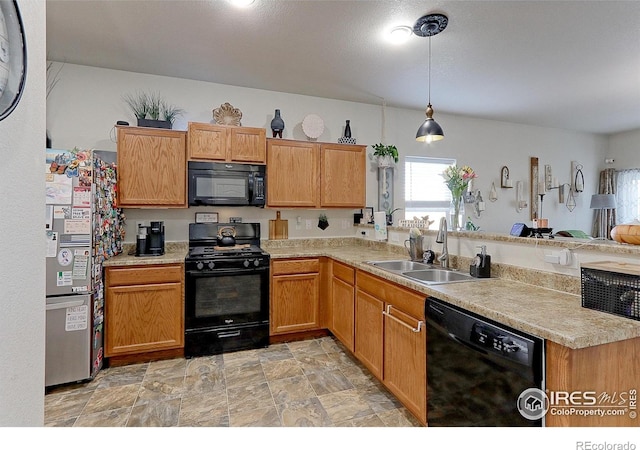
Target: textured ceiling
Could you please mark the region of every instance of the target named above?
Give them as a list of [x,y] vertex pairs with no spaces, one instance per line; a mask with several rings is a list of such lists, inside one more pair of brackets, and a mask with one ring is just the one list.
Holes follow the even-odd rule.
[[390,27],[402,24],[411,26],[422,15],[438,11],[449,16],[448,28],[432,39],[431,101],[437,113],[446,113],[534,125],[605,134],[640,128],[640,2],[636,1],[312,1],[257,0],[250,8],[240,9],[223,0],[47,0],[47,53],[50,60],[77,64],[368,103],[416,109],[425,109],[428,93],[428,38],[413,36],[402,46],[389,44],[383,36]]

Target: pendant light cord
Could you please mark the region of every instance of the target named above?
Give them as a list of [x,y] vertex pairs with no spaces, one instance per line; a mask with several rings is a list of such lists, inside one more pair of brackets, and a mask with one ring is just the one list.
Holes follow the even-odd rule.
[[431,67],[431,36],[429,36],[429,46],[428,65],[428,104],[430,104],[430,95]]

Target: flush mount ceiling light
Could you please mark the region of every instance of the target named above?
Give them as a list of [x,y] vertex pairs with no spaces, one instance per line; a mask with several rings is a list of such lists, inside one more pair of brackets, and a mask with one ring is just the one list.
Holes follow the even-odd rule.
[[416,140],[420,142],[425,142],[429,143],[433,141],[437,141],[444,138],[444,133],[441,127],[433,118],[433,109],[430,100],[431,59],[431,37],[437,35],[445,29],[448,23],[448,17],[443,14],[428,14],[418,19],[413,28],[413,33],[421,37],[429,37],[428,76],[428,104],[426,110],[426,120],[419,128],[416,135]]
[[388,36],[390,41],[395,44],[400,44],[406,42],[410,38],[413,33],[413,29],[408,26],[402,25],[394,27],[390,30]]
[[240,7],[247,7],[254,3],[256,1],[254,0],[228,0],[229,2],[235,6]]

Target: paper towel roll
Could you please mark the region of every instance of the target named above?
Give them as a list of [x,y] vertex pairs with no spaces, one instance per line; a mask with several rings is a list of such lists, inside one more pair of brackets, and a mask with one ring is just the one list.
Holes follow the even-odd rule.
[[384,211],[374,212],[374,235],[376,240],[387,240],[387,235],[386,214]]

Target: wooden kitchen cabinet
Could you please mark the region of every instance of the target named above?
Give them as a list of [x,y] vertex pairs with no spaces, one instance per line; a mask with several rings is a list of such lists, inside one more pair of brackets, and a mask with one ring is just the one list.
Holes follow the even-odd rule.
[[118,166],[117,176],[118,190],[118,207],[187,207],[186,133],[182,131],[138,127],[118,126],[117,162]]
[[184,348],[184,266],[180,263],[159,265],[130,266],[122,267],[105,267],[105,357],[113,357]]
[[267,139],[267,207],[298,207],[313,208],[326,207],[349,208],[361,208],[365,206],[366,161],[365,154],[366,146],[306,142],[280,139]]
[[319,297],[320,289],[320,262],[318,258],[302,258],[304,259],[271,260],[271,285],[270,308],[270,335],[316,330],[321,328],[320,319]]
[[220,125],[214,125],[206,123],[188,122],[188,160],[205,160],[227,162],[266,164],[266,131],[262,128],[240,127]]
[[320,149],[321,160],[320,165],[320,207],[350,208],[364,208],[366,201],[366,188],[365,184],[366,176],[366,146],[340,144],[321,144]]
[[330,328],[333,334],[352,352],[354,351],[354,323],[355,301],[355,270],[349,266],[333,261],[332,264],[331,289],[331,317]]
[[356,312],[356,331],[355,354],[412,413],[425,425],[427,416],[426,407],[427,384],[426,377],[426,332],[424,324],[424,312],[425,296],[364,272],[357,271]]

